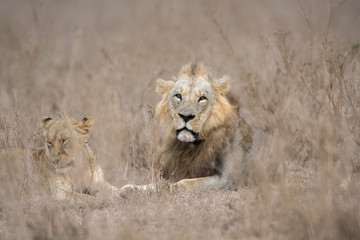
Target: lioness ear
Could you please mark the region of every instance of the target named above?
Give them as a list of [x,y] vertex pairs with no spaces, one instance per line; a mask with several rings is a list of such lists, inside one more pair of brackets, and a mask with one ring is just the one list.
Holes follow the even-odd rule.
[[80,134],[87,135],[89,132],[92,125],[94,121],[93,118],[89,118],[85,117],[81,120],[83,121],[75,122],[74,124],[75,128]]
[[168,93],[172,87],[173,87],[174,83],[173,81],[166,81],[162,79],[158,79],[157,81],[156,79],[156,84],[157,84],[156,88],[156,92],[162,95]]
[[51,124],[52,120],[52,118],[48,117],[43,118],[40,122],[40,126],[44,129],[42,130],[47,130]]
[[221,94],[225,94],[226,93],[230,90],[231,86],[231,78],[228,76],[226,75],[221,78],[213,81],[211,84],[213,89],[217,92]]

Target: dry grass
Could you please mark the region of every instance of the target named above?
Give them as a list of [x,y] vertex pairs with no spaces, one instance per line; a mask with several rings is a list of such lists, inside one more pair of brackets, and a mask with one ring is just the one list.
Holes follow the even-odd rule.
[[360,49],[359,45],[360,5],[357,0],[339,1],[245,1],[100,1],[5,1],[0,2],[0,147],[15,146],[42,147],[42,142],[39,122],[42,116],[70,115],[78,119],[91,115],[96,121],[91,133],[90,144],[95,151],[107,178],[114,185],[121,186],[127,183],[147,183],[158,180],[157,172],[153,167],[157,158],[160,129],[151,111],[159,98],[153,89],[156,77],[169,78],[184,64],[194,59],[204,61],[220,75],[228,73],[233,77],[233,92],[240,98],[242,114],[251,122],[265,129],[271,140],[252,163],[247,185],[241,186],[237,191],[223,192],[170,193],[164,190],[152,195],[135,194],[126,199],[111,199],[104,197],[92,202],[81,202],[71,205],[54,203],[44,194],[33,200],[20,199],[12,190],[15,186],[9,178],[16,172],[15,166],[0,167],[0,239],[262,239],[360,239],[360,177]]

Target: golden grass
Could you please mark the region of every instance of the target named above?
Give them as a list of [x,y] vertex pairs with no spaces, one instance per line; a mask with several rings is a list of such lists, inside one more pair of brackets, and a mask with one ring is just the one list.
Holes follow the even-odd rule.
[[0,2],[0,147],[17,146],[42,148],[42,139],[39,123],[43,116],[69,115],[78,119],[87,116],[94,117],[95,123],[90,134],[90,144],[95,152],[109,182],[119,187],[128,183],[144,184],[160,180],[154,167],[158,154],[161,129],[153,113],[160,96],[156,95],[154,82],[158,78],[168,79],[185,63],[197,59],[213,67],[218,76],[229,74],[233,80],[233,92],[240,100],[242,113],[248,121],[266,130],[271,142],[262,149],[250,165],[248,175],[237,191],[182,192],[170,193],[164,190],[152,195],[136,193],[124,199],[112,199],[105,196],[93,201],[70,204],[52,202],[45,192],[32,199],[20,198],[13,189],[17,187],[12,180],[18,170],[14,165],[0,166],[0,239],[261,239],[360,239],[359,181],[360,163],[360,95],[359,46],[360,4],[356,1],[272,1],[188,1],[73,1],[6,1]]

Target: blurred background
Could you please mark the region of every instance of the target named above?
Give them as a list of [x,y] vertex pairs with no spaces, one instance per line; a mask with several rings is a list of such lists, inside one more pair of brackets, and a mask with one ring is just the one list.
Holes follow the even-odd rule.
[[[227,74],[232,78],[232,91],[241,103],[241,114],[251,123],[264,129],[272,139],[255,164],[250,189],[227,195],[216,193],[220,201],[211,200],[211,195],[204,198],[218,206],[226,202],[234,212],[218,213],[218,220],[237,227],[217,228],[216,221],[205,224],[200,217],[193,222],[199,229],[190,228],[190,238],[196,236],[196,231],[214,226],[215,236],[248,237],[271,239],[264,236],[268,233],[276,239],[283,235],[317,239],[346,239],[339,232],[326,234],[319,226],[322,221],[316,214],[333,220],[323,224],[332,229],[339,222],[351,228],[343,230],[351,237],[359,236],[359,208],[353,205],[358,200],[357,174],[359,170],[360,120],[360,76],[359,71],[360,27],[360,0],[272,0],[223,0],[177,1],[173,0],[101,1],[91,0],[87,1],[1,0],[0,8],[0,147],[21,146],[42,147],[43,141],[39,123],[43,116],[70,116],[79,120],[86,116],[96,119],[91,131],[90,141],[108,180],[118,187],[128,183],[147,183],[153,180],[154,174],[152,167],[158,156],[159,128],[153,109],[160,98],[154,91],[156,78],[172,79],[182,65],[194,60],[202,61],[212,69],[217,77]],[[158,222],[159,231],[166,231],[167,225],[160,225],[163,221],[168,222],[170,214],[179,234],[189,228],[186,222],[176,222],[185,216],[170,212],[174,205],[181,209],[186,207],[168,196],[164,208],[171,213],[162,215],[155,196],[146,204],[137,198],[133,207],[144,205],[158,210],[137,213]],[[331,204],[320,209],[324,199],[315,197],[325,181],[329,183],[330,197],[339,195],[332,187],[347,186],[343,201],[347,221],[325,215],[335,208]],[[16,227],[9,219],[17,219],[24,214],[31,217],[35,213],[6,214],[8,207],[0,204],[0,238]],[[274,212],[267,212],[267,206],[276,207],[285,197],[299,213],[279,220]],[[134,215],[130,219],[114,219],[135,232],[136,237],[136,228],[143,225],[151,238],[157,236],[145,222],[137,222]],[[303,228],[294,227],[273,229],[271,224],[299,222]],[[258,222],[264,228],[256,229],[234,216]],[[91,224],[82,226],[73,223],[79,238],[87,237],[79,229],[90,228]],[[132,209],[130,201],[120,210],[123,215]],[[57,236],[44,230],[44,239]],[[283,194],[271,191],[275,185],[276,189],[283,187]],[[11,202],[3,191],[3,202]],[[194,203],[201,211],[203,204]],[[249,206],[257,206],[254,214]],[[292,212],[285,205],[283,212]],[[96,229],[100,235],[104,230]],[[105,224],[105,230],[112,227]],[[62,221],[56,218],[61,227]]]
[[178,71],[181,65],[196,59],[203,61],[210,66],[219,74],[229,74],[233,77],[235,92],[239,93],[244,72],[256,68],[268,58],[269,45],[275,44],[274,33],[279,30],[291,32],[291,48],[296,51],[296,58],[301,59],[305,53],[304,49],[310,44],[321,43],[325,37],[342,41],[346,47],[359,43],[360,33],[357,28],[360,22],[360,2],[355,0],[341,1],[294,1],[278,0],[270,2],[258,0],[254,1],[140,1],[5,1],[1,2],[1,93],[1,112],[13,110],[21,106],[27,111],[41,115],[70,111],[74,114],[91,114],[100,120],[109,107],[112,97],[122,96],[122,102],[131,108],[135,109],[144,103],[155,104],[158,99],[153,90],[153,82],[157,77],[169,78]]

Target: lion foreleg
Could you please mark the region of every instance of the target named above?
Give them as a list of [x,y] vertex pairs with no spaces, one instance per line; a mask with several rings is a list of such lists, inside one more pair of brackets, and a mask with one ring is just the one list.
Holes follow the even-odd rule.
[[72,191],[71,186],[64,183],[54,182],[56,183],[50,184],[51,195],[53,200],[57,201],[61,201],[65,200],[70,201],[79,200],[83,200],[94,199],[94,197],[90,195],[76,192]]
[[198,178],[188,179],[184,179],[177,182],[173,184],[171,184],[170,188],[173,192],[174,191],[180,190],[181,191],[185,190],[196,191],[214,189],[220,189],[225,188],[228,182],[226,178],[225,177],[221,177],[217,175],[213,175],[213,176]]
[[121,191],[126,192],[131,192],[135,190],[146,192],[153,192],[157,191],[158,187],[157,184],[155,184],[151,183],[151,184],[142,185],[128,184],[122,187],[121,190]]
[[151,183],[153,184],[140,185],[128,184],[122,187],[120,190],[124,194],[134,191],[139,191],[151,193],[152,192],[156,192],[160,191],[164,189],[168,189],[172,192],[179,191],[197,191],[215,189],[223,189],[228,185],[228,181],[226,177],[221,177],[217,175],[212,176],[199,178],[188,179],[184,179],[172,184],[166,183],[167,184],[161,183],[162,184]]
[[120,189],[110,184],[105,178],[101,168],[98,165],[95,170],[92,173],[92,182],[90,187],[90,191],[93,193],[96,193],[105,191],[110,193],[114,196],[118,196],[122,193]]

